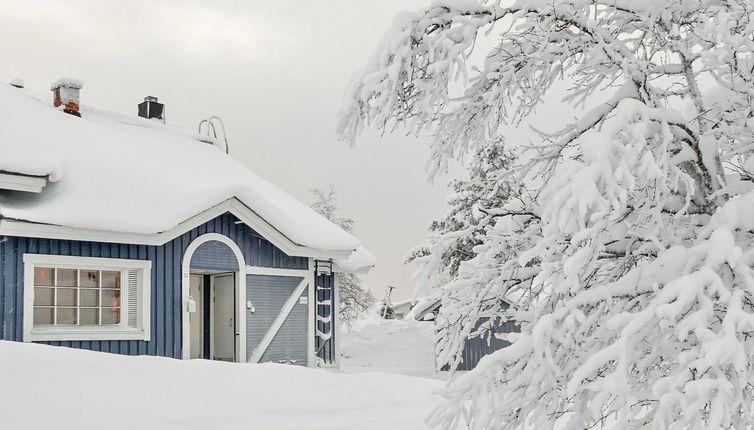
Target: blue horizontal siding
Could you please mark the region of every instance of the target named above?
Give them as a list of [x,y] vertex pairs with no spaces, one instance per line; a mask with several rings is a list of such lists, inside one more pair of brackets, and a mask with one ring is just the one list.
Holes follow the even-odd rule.
[[23,253],[148,260],[152,261],[151,292],[151,341],[78,341],[44,342],[48,344],[130,355],[157,355],[177,358],[181,356],[182,331],[181,318],[181,279],[182,259],[186,249],[193,240],[206,233],[220,233],[232,239],[241,249],[247,264],[256,266],[291,269],[307,269],[308,260],[304,257],[290,257],[246,225],[240,224],[235,216],[226,213],[195,228],[161,246],[153,246],[0,236],[0,332],[3,340],[23,341]]

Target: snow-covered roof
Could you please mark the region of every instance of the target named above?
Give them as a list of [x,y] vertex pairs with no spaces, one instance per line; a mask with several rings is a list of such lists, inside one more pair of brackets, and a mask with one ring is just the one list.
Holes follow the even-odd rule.
[[338,271],[349,272],[365,272],[372,268],[375,264],[376,258],[369,250],[362,246],[360,246],[352,252],[348,258],[336,259],[334,261],[337,267]]
[[[0,172],[48,177],[50,182],[40,194],[8,193],[0,195],[0,218],[93,231],[104,231],[143,235],[152,235],[169,231],[181,223],[230,199],[236,199],[295,245],[317,250],[338,252],[344,256],[360,247],[360,241],[256,174],[216,146],[208,144],[194,133],[150,120],[84,104],[81,108],[81,118],[66,114],[52,107],[50,95],[42,96],[8,85],[0,85]],[[374,260],[364,261],[362,251],[352,255],[362,267],[374,265]],[[348,265],[350,258],[343,258],[343,264]]]

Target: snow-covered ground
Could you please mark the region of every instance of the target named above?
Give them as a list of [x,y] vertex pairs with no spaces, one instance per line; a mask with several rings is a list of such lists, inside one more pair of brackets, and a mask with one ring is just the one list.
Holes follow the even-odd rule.
[[442,400],[432,392],[444,385],[442,381],[426,377],[410,376],[384,371],[388,369],[402,373],[431,375],[431,351],[427,359],[423,357],[431,343],[425,341],[426,329],[408,322],[370,323],[343,336],[350,355],[343,362],[344,371],[306,368],[274,364],[236,364],[198,360],[188,361],[151,357],[131,357],[49,346],[0,341],[0,366],[7,370],[0,380],[4,389],[0,391],[0,429],[28,430],[45,428],[72,429],[106,428],[111,429],[247,429],[264,430],[303,429],[423,429],[425,416]]
[[355,322],[351,330],[343,330],[340,345],[342,357],[341,368],[349,372],[369,370],[396,373],[407,375],[437,378],[444,375],[434,375],[433,340],[433,330],[434,324],[430,322],[422,322],[411,320],[384,320],[375,315],[372,317],[368,314],[361,319]]

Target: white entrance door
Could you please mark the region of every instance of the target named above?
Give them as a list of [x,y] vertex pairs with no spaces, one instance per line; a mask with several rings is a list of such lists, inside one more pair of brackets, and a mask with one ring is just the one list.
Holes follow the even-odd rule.
[[190,358],[203,358],[204,338],[204,313],[203,300],[204,294],[203,281],[203,277],[198,275],[192,275],[190,278],[190,298],[193,299],[196,305],[194,312],[189,312],[190,326]]
[[234,286],[235,282],[233,274],[224,274],[212,276],[213,307],[212,311],[213,327],[213,359],[227,361],[235,361],[235,290]]

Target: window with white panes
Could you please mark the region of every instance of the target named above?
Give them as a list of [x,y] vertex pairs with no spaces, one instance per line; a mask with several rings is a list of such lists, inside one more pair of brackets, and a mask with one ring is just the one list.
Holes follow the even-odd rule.
[[28,341],[41,340],[149,340],[149,306],[151,261],[25,254],[24,305],[24,339]]
[[122,281],[124,277],[121,271],[103,270],[87,268],[81,269],[74,269],[50,267],[35,267],[34,276],[34,325],[75,325],[88,326],[117,325],[121,323],[122,297]]

